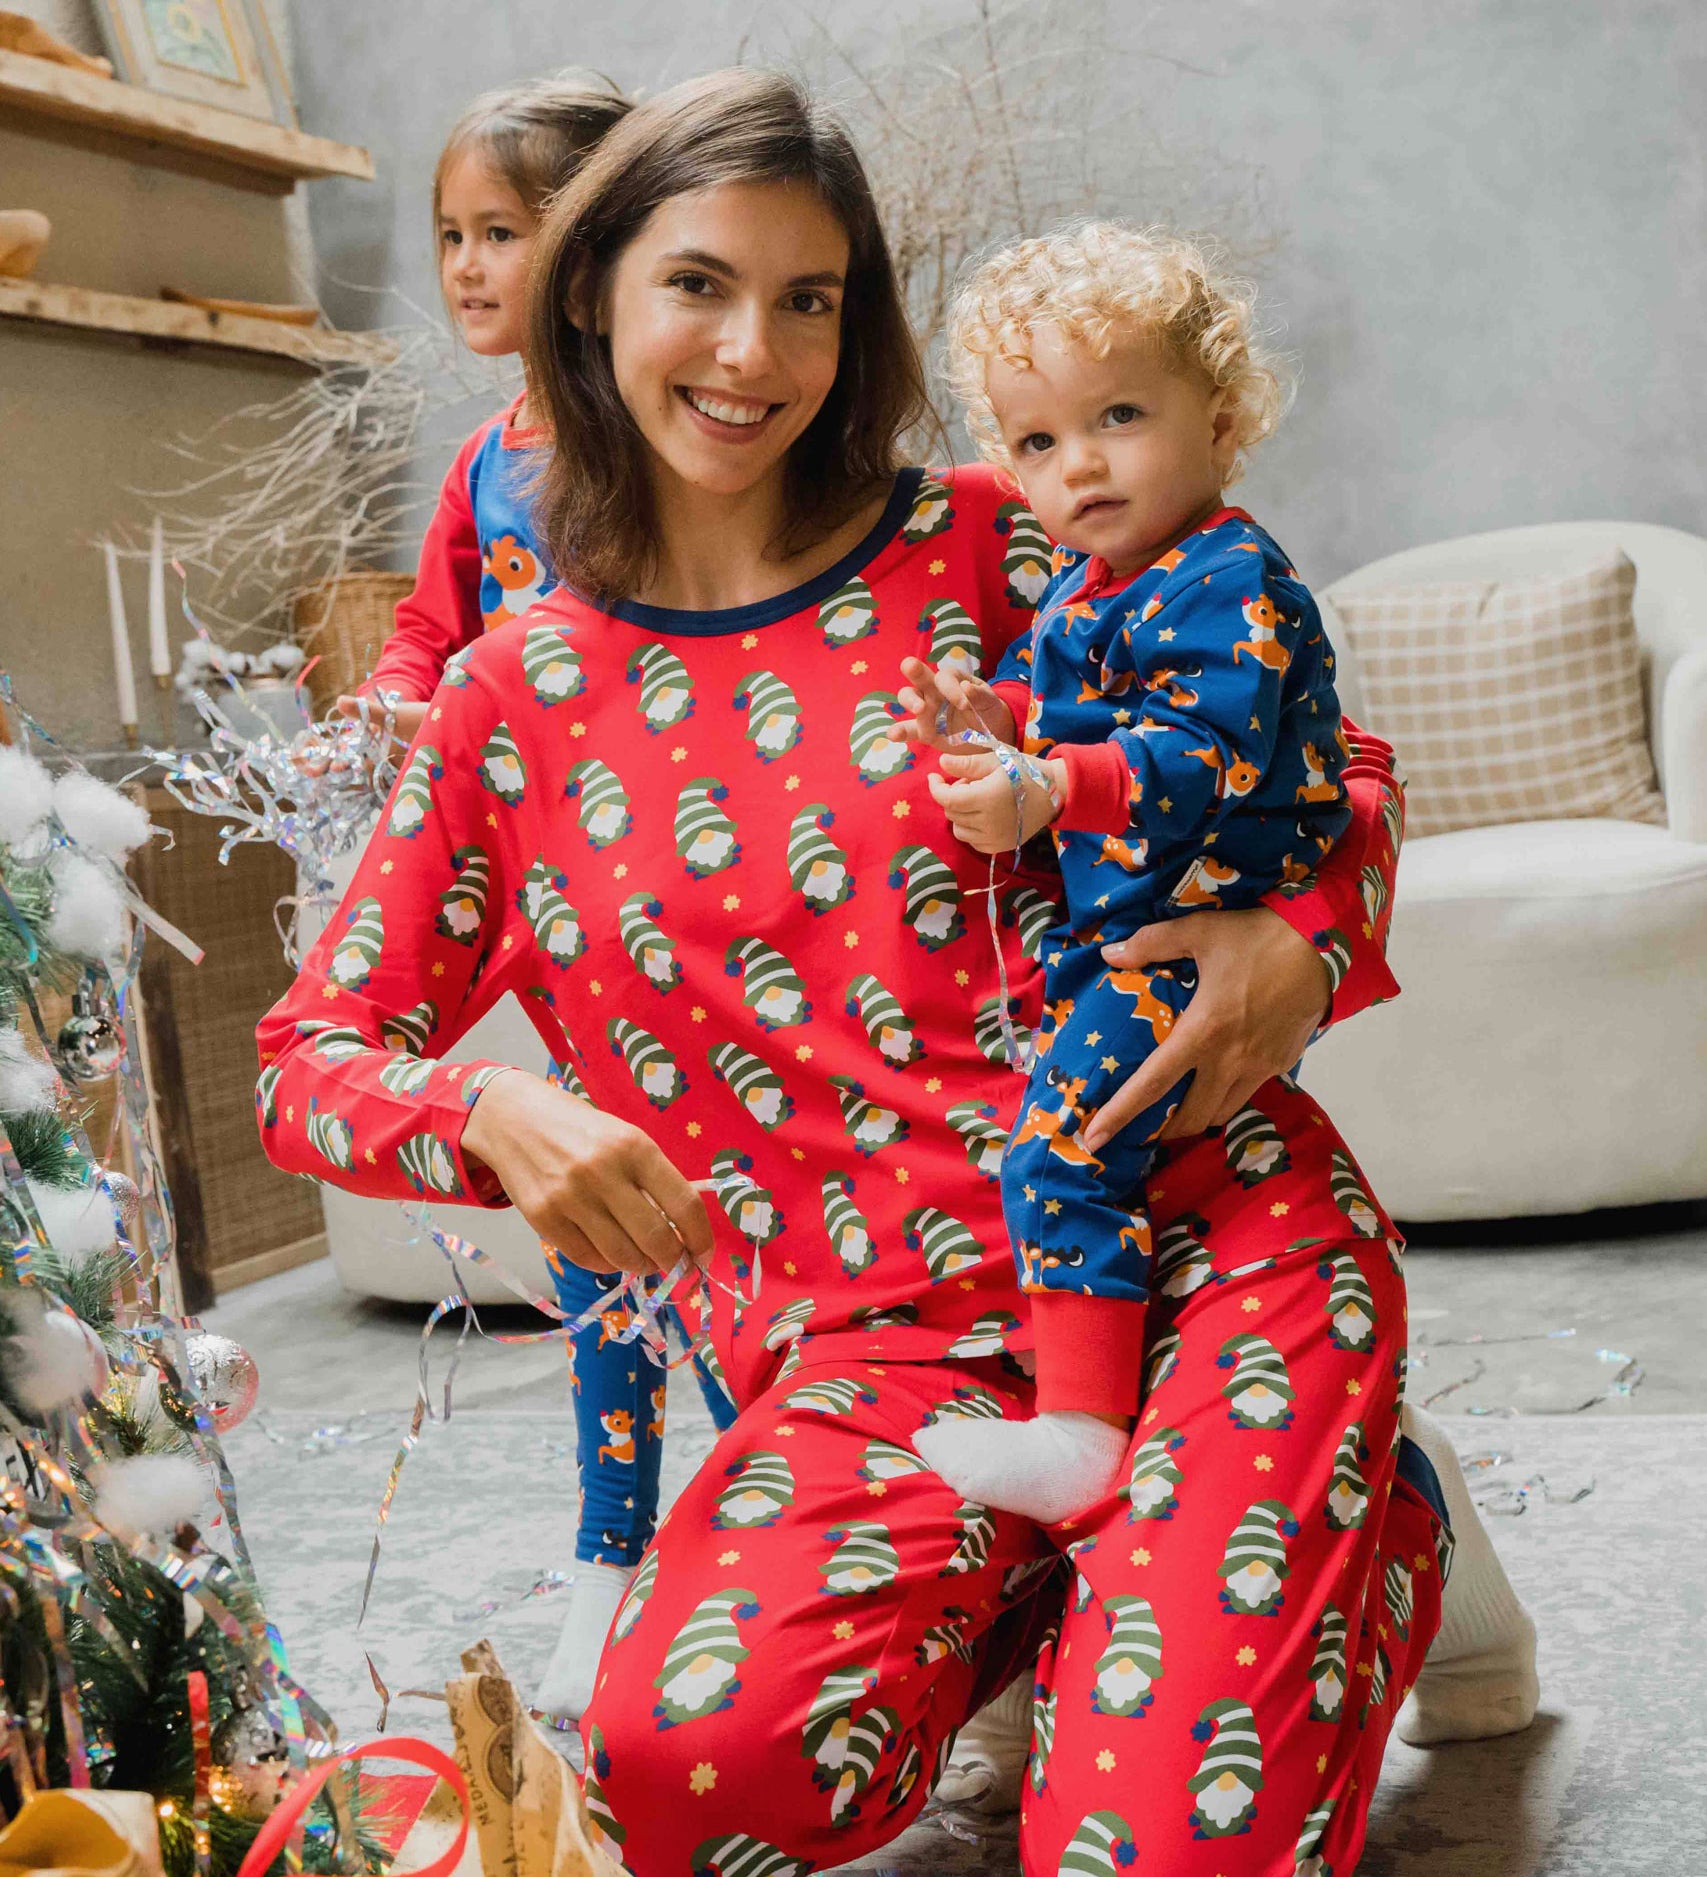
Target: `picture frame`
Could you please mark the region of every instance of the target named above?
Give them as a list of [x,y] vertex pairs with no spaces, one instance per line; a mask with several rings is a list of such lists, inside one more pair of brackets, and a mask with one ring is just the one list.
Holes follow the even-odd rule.
[[155,92],[295,128],[297,121],[287,73],[263,0],[94,0],[94,11],[117,79]]

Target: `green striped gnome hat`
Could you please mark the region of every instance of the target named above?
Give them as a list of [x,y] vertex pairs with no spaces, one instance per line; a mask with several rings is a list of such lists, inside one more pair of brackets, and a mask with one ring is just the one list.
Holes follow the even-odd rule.
[[980,1263],[987,1254],[987,1247],[958,1219],[932,1205],[911,1209],[904,1218],[905,1241],[908,1248],[922,1253],[932,1284],[938,1283]]
[[857,1475],[871,1485],[882,1485],[891,1480],[931,1472],[929,1465],[910,1449],[881,1437],[876,1437],[869,1441],[863,1451]]
[[1283,1601],[1283,1584],[1290,1574],[1285,1539],[1298,1534],[1298,1521],[1289,1507],[1279,1500],[1269,1499],[1250,1504],[1230,1535],[1217,1573],[1225,1582],[1218,1599],[1223,1609],[1233,1615],[1269,1615],[1278,1611]]
[[1120,1813],[1107,1809],[1089,1813],[1080,1824],[1063,1851],[1058,1867],[1058,1877],[1114,1877],[1115,1873],[1130,1870],[1137,1862],[1138,1850],[1132,1826]]
[[1282,1353],[1267,1338],[1256,1334],[1239,1334],[1224,1341],[1216,1359],[1217,1367],[1232,1372],[1220,1392],[1229,1405],[1229,1417],[1238,1428],[1283,1430],[1292,1423],[1295,1394]]
[[429,1131],[411,1135],[398,1147],[397,1158],[399,1168],[416,1192],[424,1195],[430,1193],[445,1197],[460,1196],[462,1189],[449,1142]]
[[756,936],[732,940],[725,952],[725,973],[742,978],[743,1000],[767,1033],[808,1021],[813,1008],[805,995],[805,983],[783,954]]
[[370,1046],[362,1031],[352,1026],[307,1022],[297,1024],[297,1035],[311,1036],[313,1053],[329,1062],[340,1063],[367,1053]]
[[834,647],[844,646],[874,634],[877,629],[877,612],[871,589],[862,579],[855,578],[836,590],[820,605],[817,621],[827,645]]
[[968,1330],[962,1332],[949,1347],[947,1354],[965,1360],[999,1354],[1006,1346],[1008,1336],[1020,1327],[1019,1320],[1010,1313],[997,1309],[980,1313]]
[[741,856],[735,824],[716,804],[727,797],[727,787],[715,777],[698,777],[686,784],[679,793],[674,822],[674,837],[677,852],[692,875],[701,879],[737,862]]
[[769,1133],[792,1117],[795,1108],[777,1072],[751,1053],[731,1042],[712,1046],[708,1051],[708,1061],[716,1077],[725,1083],[755,1121]]
[[412,839],[420,830],[432,806],[432,783],[442,777],[443,765],[440,751],[429,745],[420,745],[410,758],[396,787],[387,826],[388,836]]
[[1384,1597],[1393,1628],[1401,1640],[1408,1639],[1414,1608],[1412,1573],[1402,1558],[1395,1557],[1389,1560],[1384,1579]]
[[[1008,1046],[1002,1023],[1002,1001],[999,995],[992,995],[979,1002],[974,1015],[974,1040],[986,1060],[998,1067],[1008,1063]],[[1017,1019],[1017,1014],[1022,1007],[1019,998],[1009,998],[1008,1011],[1017,1050],[1022,1064],[1029,1058],[1033,1040],[1033,1031]]]
[[895,695],[878,689],[865,693],[856,704],[849,730],[849,755],[864,783],[872,786],[911,767],[914,759],[912,746],[908,743],[890,740],[887,733],[892,724],[902,720],[904,714]]
[[1187,1214],[1162,1230],[1157,1239],[1155,1261],[1151,1276],[1151,1289],[1173,1298],[1189,1296],[1214,1276],[1212,1255],[1196,1234],[1209,1230],[1207,1221],[1197,1215]]
[[797,813],[791,821],[786,856],[792,887],[801,894],[810,910],[816,915],[841,904],[853,894],[853,881],[847,865],[847,855],[823,831],[833,824],[834,815],[824,803],[812,803]]
[[1350,967],[1352,953],[1350,942],[1342,930],[1335,926],[1312,934],[1312,940],[1327,969],[1330,986],[1330,995],[1338,989]]
[[607,847],[628,832],[631,825],[628,794],[615,773],[600,759],[590,758],[573,763],[567,771],[565,797],[579,800],[578,824],[595,850]]
[[1346,1689],[1347,1663],[1346,1657],[1347,1619],[1334,1605],[1330,1604],[1325,1607],[1317,1625],[1317,1641],[1310,1672],[1312,1688],[1309,1714],[1312,1720],[1332,1721],[1338,1719]]
[[633,1630],[654,1590],[659,1568],[658,1553],[649,1549],[628,1586],[614,1620],[610,1639],[612,1643],[620,1642]]
[[712,1158],[711,1170],[719,1203],[735,1229],[758,1249],[771,1242],[783,1229],[784,1219],[770,1192],[756,1184],[751,1175],[751,1156],[733,1149],[721,1149]]
[[719,1493],[711,1521],[714,1528],[721,1530],[771,1527],[795,1498],[795,1481],[787,1459],[779,1452],[755,1449],[742,1455],[725,1470],[732,1482]]
[[1032,1723],[1032,1739],[1027,1780],[1034,1794],[1042,1793],[1047,1782],[1048,1761],[1053,1749],[1059,1690],[1052,1686],[1045,1697],[1034,1696]]
[[875,1392],[868,1387],[845,1377],[832,1377],[804,1384],[791,1391],[782,1404],[785,1409],[834,1415],[850,1415],[857,1402],[869,1406],[876,1401]]
[[845,1756],[831,1800],[830,1822],[833,1827],[850,1821],[859,1814],[858,1801],[870,1785],[882,1757],[899,1725],[898,1711],[891,1707],[881,1706],[870,1709],[850,1726],[845,1743]]
[[850,1276],[857,1276],[873,1264],[877,1257],[868,1221],[852,1200],[856,1182],[845,1172],[833,1169],[824,1176],[820,1189],[826,1233],[841,1265]]
[[1029,610],[1035,606],[1051,576],[1053,549],[1047,535],[1027,506],[1018,500],[1002,503],[997,512],[997,529],[1006,533],[1008,545],[1000,563],[1006,580],[1007,597],[1014,606]]
[[950,1398],[935,1405],[922,1424],[928,1426],[947,1418],[958,1417],[975,1419],[1004,1418],[1000,1400],[980,1382],[957,1384]]
[[347,1171],[353,1163],[353,1130],[349,1122],[332,1110],[320,1110],[317,1098],[311,1098],[305,1130],[310,1144],[332,1167]]
[[1360,871],[1360,892],[1369,921],[1373,925],[1379,922],[1388,902],[1388,888],[1385,875],[1381,867],[1370,863]]
[[476,844],[457,848],[450,857],[457,878],[439,896],[439,908],[434,927],[443,936],[465,946],[473,946],[485,916],[489,884],[490,864],[486,852]]
[[1359,1236],[1371,1238],[1382,1236],[1383,1230],[1379,1217],[1349,1155],[1343,1149],[1335,1148],[1331,1155],[1330,1190],[1336,1205],[1348,1219]]
[[630,894],[621,904],[618,915],[619,936],[631,962],[644,979],[664,996],[681,981],[681,968],[675,956],[676,942],[662,931],[655,922],[656,915],[662,910],[660,901],[646,889],[640,889]]
[[553,1060],[548,1066],[547,1079],[589,1105],[596,1106],[573,1061],[566,1057]]
[[943,1620],[927,1625],[922,1631],[914,1649],[914,1659],[919,1667],[928,1667],[952,1654],[966,1661],[972,1660],[972,1652],[965,1639],[963,1626],[970,1614],[959,1606],[948,1606],[943,1613]]
[[1363,1525],[1369,1504],[1369,1488],[1361,1469],[1360,1454],[1364,1446],[1364,1431],[1361,1423],[1354,1423],[1347,1427],[1336,1449],[1326,1509],[1327,1522],[1331,1528],[1341,1530],[1359,1529]]
[[999,1177],[1008,1132],[994,1120],[997,1111],[993,1103],[965,1100],[952,1105],[947,1112],[947,1122],[966,1144],[968,1162],[974,1171],[987,1180],[996,1181]]
[[845,1128],[857,1152],[868,1157],[885,1147],[899,1144],[909,1138],[909,1124],[897,1113],[866,1098],[862,1083],[845,1075],[833,1075],[828,1080],[836,1090]]
[[1307,1815],[1295,1847],[1294,1877],[1332,1877],[1332,1872],[1321,1855],[1320,1846],[1335,1809],[1335,1801],[1329,1800],[1317,1806]]
[[907,844],[898,849],[891,858],[888,885],[904,890],[903,918],[921,945],[932,951],[939,950],[961,936],[965,929],[961,914],[961,892],[950,867],[935,852],[919,844]]
[[1246,1106],[1227,1125],[1222,1139],[1228,1167],[1243,1187],[1249,1189],[1290,1168],[1290,1158],[1282,1138],[1270,1118],[1254,1107]]
[[821,1790],[831,1790],[844,1759],[853,1704],[876,1685],[876,1671],[866,1666],[832,1670],[821,1684],[810,1705],[802,1732],[801,1757],[815,1762],[812,1780]]
[[939,665],[952,661],[960,665],[966,675],[977,675],[981,668],[982,642],[977,624],[963,606],[952,597],[928,604],[920,614],[919,629],[931,633],[928,656],[930,661]]
[[1103,1606],[1110,1623],[1109,1641],[1095,1665],[1091,1707],[1098,1714],[1120,1717],[1142,1714],[1153,1702],[1153,1685],[1163,1674],[1161,1634],[1151,1602],[1140,1596],[1116,1596],[1108,1598]]
[[912,509],[901,531],[901,538],[910,543],[917,543],[946,531],[953,521],[950,493],[946,485],[934,475],[927,473],[922,477],[914,497]]
[[1150,1397],[1170,1377],[1177,1367],[1183,1341],[1177,1329],[1169,1329],[1159,1336],[1151,1348],[1145,1382],[1145,1396]]
[[380,962],[384,943],[383,911],[379,899],[369,896],[357,901],[346,916],[347,931],[334,949],[328,968],[330,979],[342,989],[356,991],[363,989]]
[[825,1534],[834,1547],[831,1557],[817,1568],[825,1580],[823,1588],[829,1594],[839,1596],[855,1595],[877,1589],[893,1581],[899,1572],[899,1558],[885,1525],[874,1521],[852,1521]]
[[792,689],[772,672],[759,668],[741,679],[733,699],[734,708],[746,711],[748,721],[746,734],[761,761],[770,763],[794,747],[801,735],[800,705]]
[[693,687],[687,669],[675,654],[659,643],[651,642],[637,648],[629,657],[626,668],[627,682],[640,684],[640,711],[649,731],[656,733],[685,721],[694,709]]
[[483,785],[508,807],[515,807],[524,799],[526,785],[526,769],[511,731],[506,722],[500,721],[482,748],[480,755],[479,773]]
[[889,1067],[899,1070],[924,1055],[923,1047],[916,1038],[913,1025],[892,993],[873,975],[865,972],[855,977],[847,987],[845,1008],[848,1015],[859,1017],[871,1045]]
[[1061,905],[1029,886],[1022,886],[1007,894],[1002,911],[1003,923],[1017,925],[1023,956],[1040,962],[1045,937],[1050,928],[1059,922],[1063,915]]
[[437,1026],[439,1014],[436,1003],[428,999],[418,1002],[407,1011],[382,1019],[381,1037],[389,1048],[405,1049],[413,1053],[424,1053]]
[[793,1858],[766,1842],[741,1832],[706,1839],[694,1849],[690,1861],[691,1877],[806,1877],[813,1867],[809,1861]]
[[539,703],[546,708],[578,695],[582,688],[581,654],[569,644],[571,628],[543,627],[529,628],[524,638],[521,659],[523,673]]
[[609,1776],[610,1758],[600,1727],[593,1723],[589,1728],[583,1783],[583,1794],[594,1843],[599,1844],[609,1843],[620,1847],[626,1840],[626,1830],[615,1817],[603,1789],[603,1780]]
[[404,1054],[395,1054],[379,1069],[379,1081],[390,1093],[403,1097],[417,1096],[424,1090],[430,1081],[435,1064]]
[[613,1054],[621,1054],[636,1086],[654,1108],[663,1110],[687,1091],[688,1083],[673,1055],[649,1032],[625,1018],[614,1018],[607,1024],[607,1037]]
[[944,1576],[969,1573],[981,1570],[988,1561],[995,1534],[994,1520],[988,1508],[976,1502],[963,1501],[955,1513],[960,1530],[955,1550],[939,1575]]
[[1190,1822],[1205,1837],[1222,1837],[1240,1834],[1254,1814],[1256,1796],[1263,1788],[1262,1751],[1253,1712],[1247,1703],[1234,1699],[1222,1699],[1207,1704],[1191,1731],[1196,1740],[1209,1741],[1198,1769],[1187,1781],[1188,1789],[1198,1797]]
[[1177,1490],[1184,1476],[1175,1456],[1185,1443],[1185,1436],[1176,1428],[1160,1427],[1145,1439],[1133,1453],[1128,1481],[1117,1495],[1130,1506],[1129,1522],[1152,1519],[1170,1519],[1178,1503]]
[[738,1671],[749,1652],[741,1643],[736,1623],[758,1614],[760,1605],[753,1591],[738,1588],[720,1591],[701,1600],[670,1643],[659,1674],[652,1683],[660,1698],[653,1711],[660,1730],[730,1707],[739,1688]]
[[764,1348],[773,1352],[788,1344],[797,1341],[816,1308],[815,1301],[808,1296],[792,1300],[773,1315],[767,1325],[762,1341]]
[[283,1066],[274,1062],[260,1070],[255,1089],[255,1101],[261,1126],[269,1128],[277,1124],[277,1088],[283,1072]]
[[1375,1308],[1370,1290],[1355,1259],[1344,1253],[1332,1255],[1318,1264],[1317,1275],[1328,1280],[1329,1290],[1326,1307],[1329,1317],[1329,1338],[1337,1349],[1363,1352],[1373,1346],[1376,1326]]

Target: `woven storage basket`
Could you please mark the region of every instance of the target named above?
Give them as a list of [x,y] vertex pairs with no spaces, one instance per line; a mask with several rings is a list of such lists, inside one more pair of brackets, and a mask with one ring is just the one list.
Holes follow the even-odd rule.
[[320,659],[307,678],[317,716],[325,715],[339,695],[349,693],[370,675],[381,650],[393,630],[395,606],[415,589],[415,575],[353,569],[302,594],[292,608],[292,625],[296,640],[308,657]]

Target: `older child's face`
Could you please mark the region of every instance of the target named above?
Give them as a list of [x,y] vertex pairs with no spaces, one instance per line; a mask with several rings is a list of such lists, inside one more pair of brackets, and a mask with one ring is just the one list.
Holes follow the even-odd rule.
[[506,356],[520,351],[525,327],[525,290],[536,229],[535,220],[513,188],[493,172],[479,151],[467,150],[453,162],[442,181],[439,209],[440,288],[467,345],[480,356]]
[[1144,337],[1118,343],[1102,361],[1049,326],[1031,333],[1029,367],[991,358],[986,382],[995,415],[1029,505],[1054,541],[1103,557],[1117,574],[1135,571],[1217,506],[1236,451],[1231,416],[1223,409],[1223,396],[1197,374],[1176,368]]
[[619,258],[608,285],[599,325],[609,336],[613,371],[622,397],[654,454],[655,471],[706,493],[738,495],[781,475],[785,457],[816,415],[834,383],[839,362],[841,306],[850,251],[846,232],[813,189],[773,183],[730,183],[669,199],[658,207]]

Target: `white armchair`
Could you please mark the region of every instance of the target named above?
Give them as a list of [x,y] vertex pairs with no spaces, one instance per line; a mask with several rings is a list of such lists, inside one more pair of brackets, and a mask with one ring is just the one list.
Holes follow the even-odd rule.
[[1621,549],[1636,566],[1635,617],[1647,667],[1649,733],[1668,813],[1666,827],[1594,818],[1475,828],[1406,841],[1401,857],[1388,955],[1404,995],[1336,1029],[1309,1053],[1302,1080],[1334,1117],[1391,1213],[1411,1222],[1508,1217],[1707,1197],[1707,540],[1653,525],[1585,521],[1469,536],[1392,555],[1346,577],[1321,595],[1347,713],[1362,721],[1355,662],[1331,603],[1356,588],[1526,577]]

